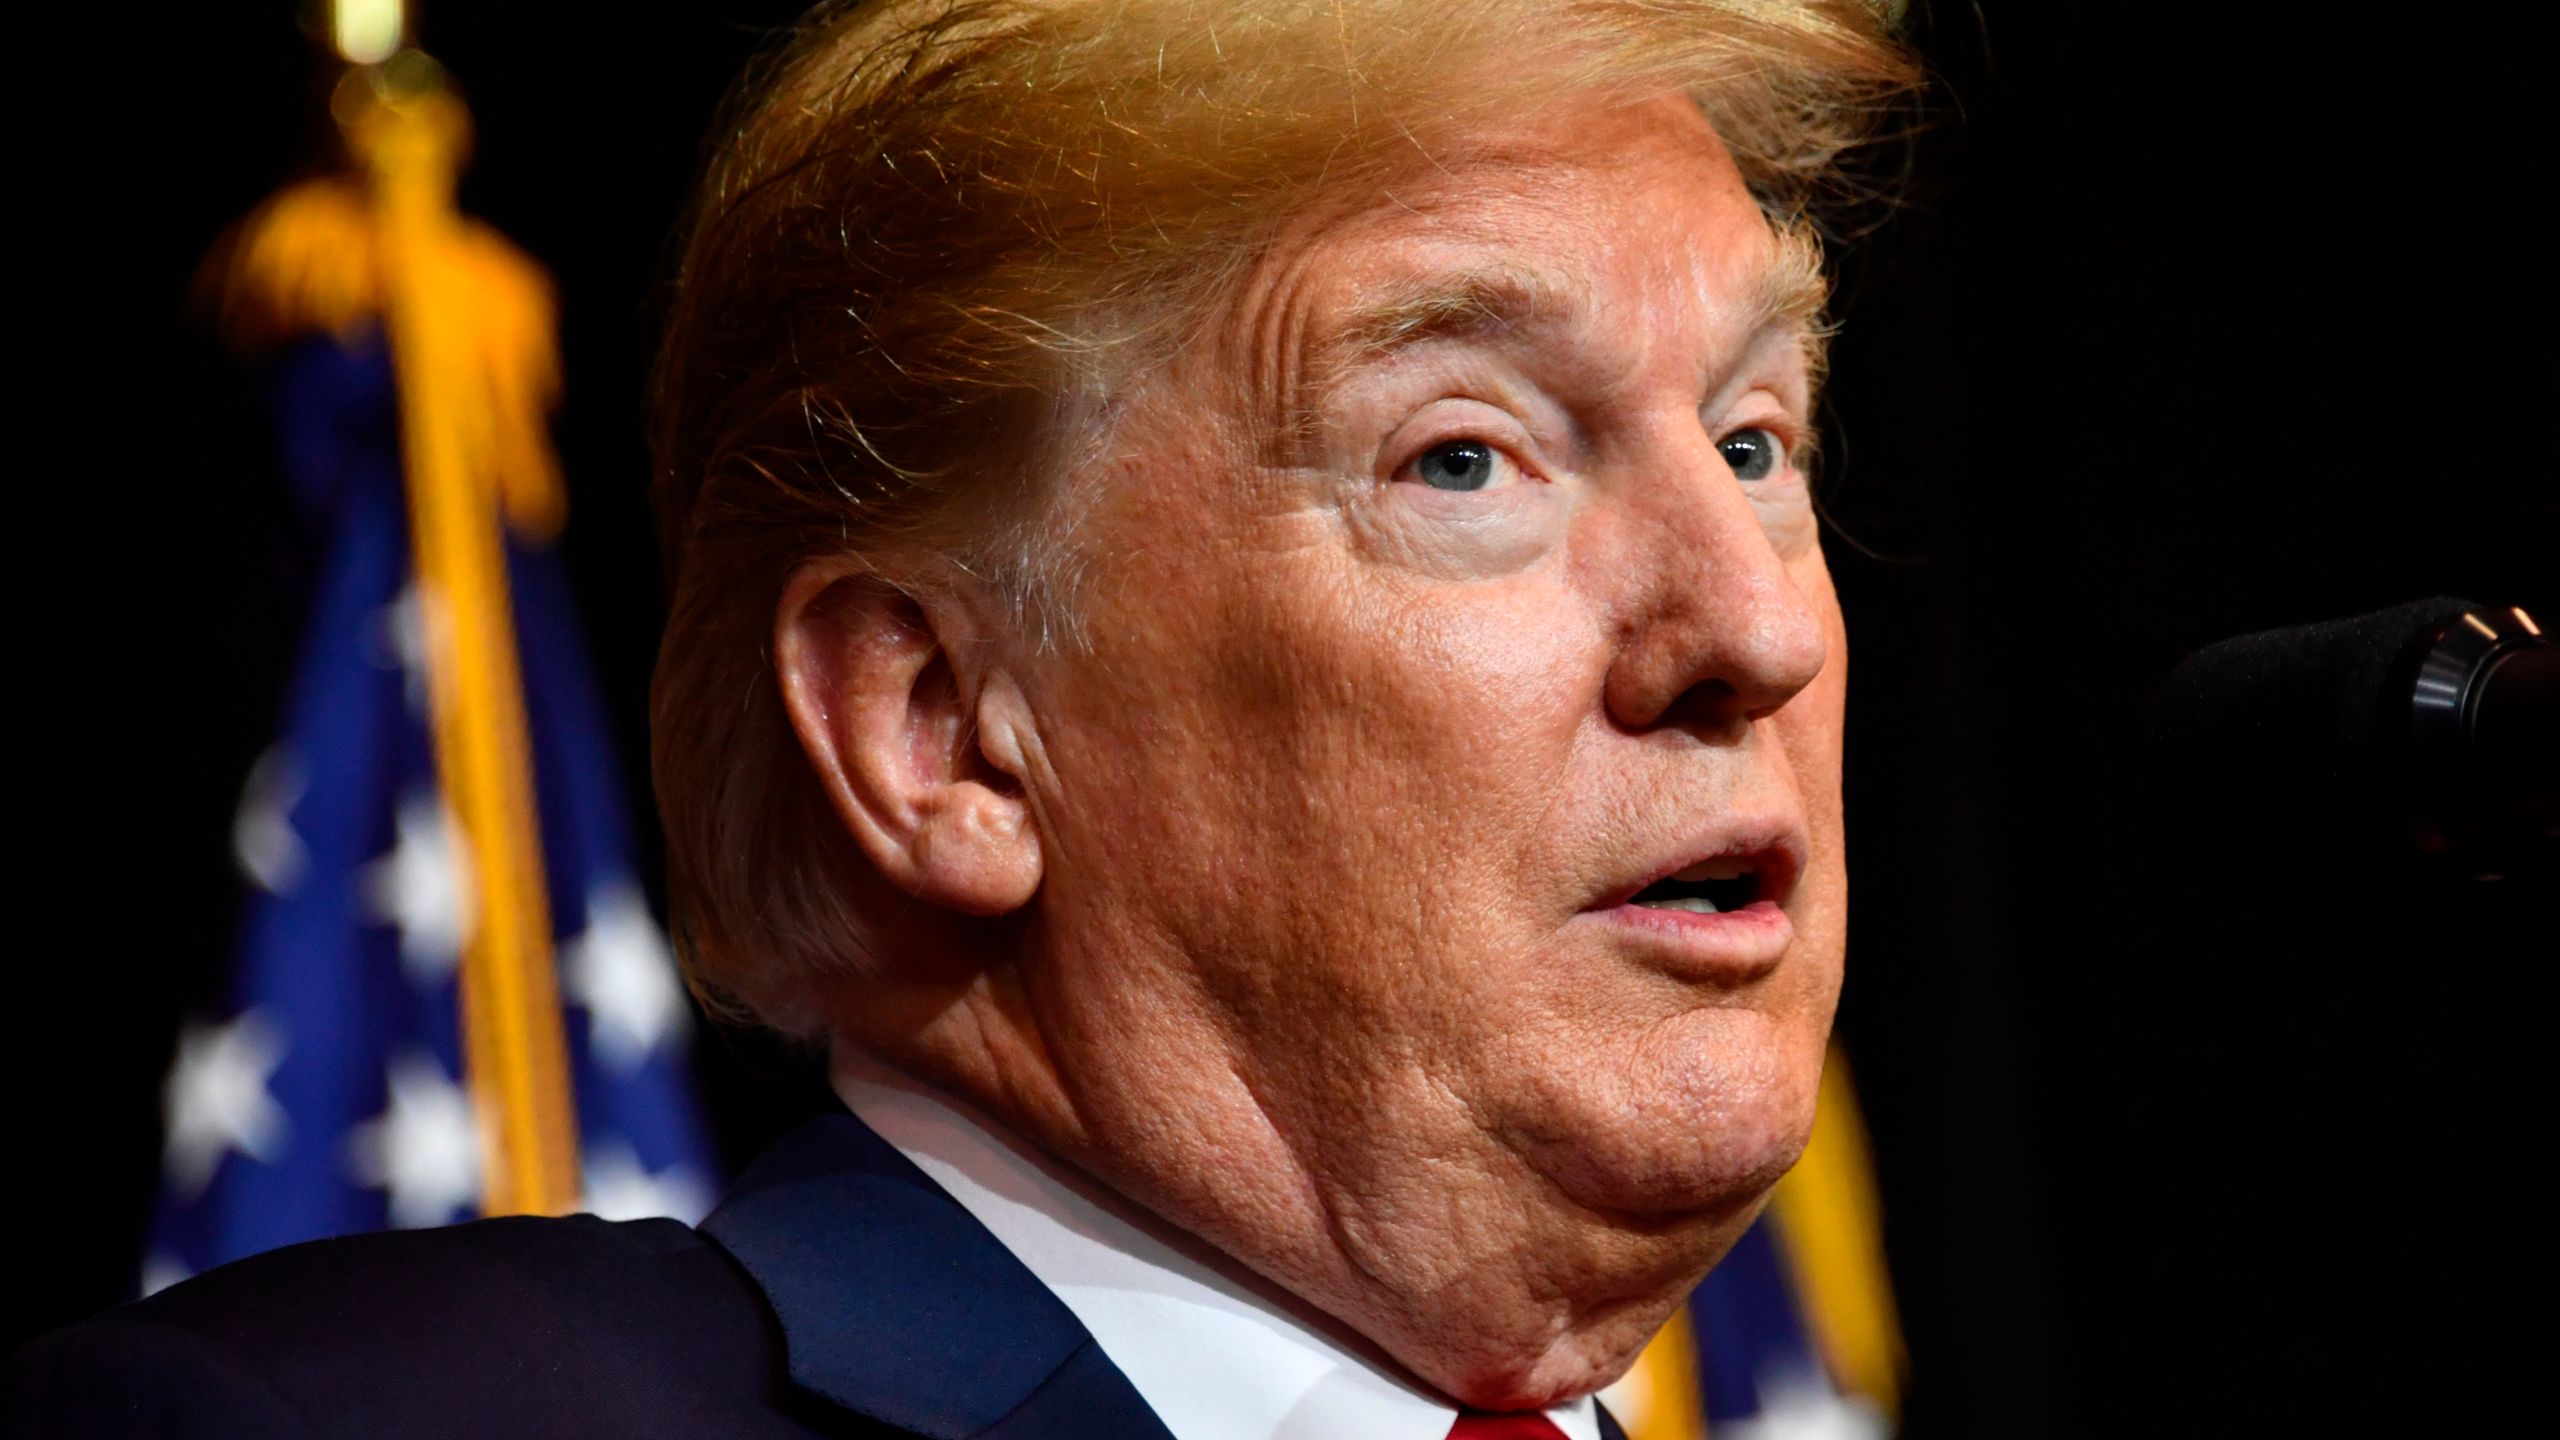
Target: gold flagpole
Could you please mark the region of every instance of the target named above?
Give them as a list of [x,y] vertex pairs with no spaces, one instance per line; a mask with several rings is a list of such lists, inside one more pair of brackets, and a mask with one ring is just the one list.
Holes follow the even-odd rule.
[[472,895],[461,947],[462,1034],[468,1078],[481,1119],[484,1214],[565,1213],[579,1198],[577,1139],[557,994],[551,930],[502,526],[546,538],[560,523],[562,491],[541,418],[556,382],[548,284],[529,260],[457,211],[454,187],[469,139],[468,115],[428,56],[402,47],[406,26],[401,0],[340,0],[332,15],[333,40],[350,64],[331,107],[367,182],[376,301],[396,377],[420,626],[425,641],[436,772],[459,832]]

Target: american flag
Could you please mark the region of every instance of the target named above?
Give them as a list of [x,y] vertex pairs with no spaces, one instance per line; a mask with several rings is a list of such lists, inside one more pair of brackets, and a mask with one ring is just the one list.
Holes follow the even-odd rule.
[[[438,780],[428,710],[428,614],[414,580],[392,359],[377,330],[308,339],[273,358],[270,390],[281,467],[315,551],[308,617],[276,740],[248,778],[233,837],[248,896],[227,1005],[187,1025],[165,1084],[166,1162],[141,1283],[145,1293],[215,1265],[284,1244],[356,1231],[447,1224],[479,1213],[485,1149],[464,1063],[457,972],[477,899]],[[556,555],[509,541],[507,563],[586,1208],[608,1218],[700,1218],[718,1182],[687,1059],[690,1006],[632,867],[632,838],[598,697],[586,668],[570,595]]]

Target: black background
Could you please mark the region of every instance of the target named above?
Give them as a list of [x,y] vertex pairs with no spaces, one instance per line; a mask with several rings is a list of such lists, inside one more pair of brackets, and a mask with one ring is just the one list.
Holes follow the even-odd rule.
[[[1855,917],[1842,1027],[1876,1139],[1894,1272],[1913,1360],[1910,1436],[2379,1431],[2474,1434],[2546,1408],[2554,1337],[2546,1293],[2554,902],[2549,879],[2446,888],[2375,868],[2313,893],[2269,888],[2257,875],[2274,836],[2221,806],[2156,814],[2139,746],[2144,699],[2179,654],[2218,637],[2448,593],[2560,611],[2555,451],[2548,20],[2466,7],[2410,7],[2360,23],[2335,4],[1994,5],[1918,7],[1912,33],[1938,75],[1911,144],[1907,198],[1845,255],[1827,463],[1833,561],[1856,640],[1849,757]],[[12,518],[19,772],[5,1158],[11,1338],[112,1304],[130,1283],[156,1170],[156,1088],[182,1011],[217,989],[237,905],[226,837],[240,778],[268,738],[299,605],[247,400],[185,305],[191,268],[227,222],[318,156],[319,69],[282,4],[195,7],[30,43],[19,155],[25,238]],[[560,281],[569,388],[558,431],[573,489],[566,548],[635,798],[643,793],[643,702],[660,601],[645,504],[639,397],[669,233],[719,91],[789,6],[726,0],[689,10],[451,0],[428,7],[423,36],[471,95],[481,143],[464,201],[546,262]],[[696,1047],[728,1150],[745,1155],[810,1102],[803,1068],[754,1038],[707,1034]]]

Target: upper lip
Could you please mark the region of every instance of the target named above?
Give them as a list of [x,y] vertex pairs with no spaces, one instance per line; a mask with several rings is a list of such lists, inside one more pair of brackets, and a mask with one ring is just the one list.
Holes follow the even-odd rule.
[[1603,909],[1626,903],[1642,890],[1692,867],[1713,860],[1743,859],[1759,880],[1760,897],[1785,906],[1806,865],[1807,842],[1801,827],[1779,818],[1746,821],[1725,820],[1706,835],[1692,837],[1678,853],[1662,860],[1645,874],[1608,892],[1590,908]]

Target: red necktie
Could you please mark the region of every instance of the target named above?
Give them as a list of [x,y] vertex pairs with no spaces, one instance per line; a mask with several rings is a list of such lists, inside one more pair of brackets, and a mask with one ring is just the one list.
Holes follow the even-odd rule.
[[1450,1432],[1448,1440],[1567,1440],[1562,1431],[1542,1414],[1531,1412],[1506,1414],[1460,1413]]

